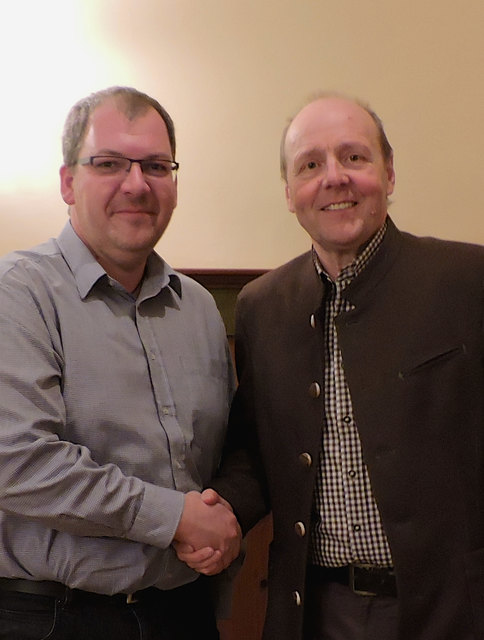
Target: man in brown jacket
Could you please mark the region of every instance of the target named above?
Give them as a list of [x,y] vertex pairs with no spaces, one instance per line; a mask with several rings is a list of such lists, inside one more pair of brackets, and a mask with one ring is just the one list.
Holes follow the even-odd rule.
[[[394,187],[393,154],[379,119],[365,104],[328,94],[308,103],[289,124],[282,141],[282,168],[288,205],[312,239],[312,250],[246,286],[239,298],[237,309],[236,356],[240,384],[231,413],[230,437],[220,478],[212,485],[231,505],[245,531],[266,508],[274,514],[274,539],[270,549],[268,609],[264,636],[265,640],[476,640],[484,638],[484,434],[483,318],[484,248],[400,233],[387,214],[387,200]],[[185,558],[207,574],[214,570],[217,555],[206,549]]]

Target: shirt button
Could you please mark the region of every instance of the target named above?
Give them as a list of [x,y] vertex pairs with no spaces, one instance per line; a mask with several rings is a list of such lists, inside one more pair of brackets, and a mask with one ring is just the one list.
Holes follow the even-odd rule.
[[294,527],[295,529],[296,534],[301,538],[305,536],[306,532],[305,526],[303,522],[296,522]]
[[312,464],[312,458],[310,454],[306,452],[299,454],[299,460],[302,465],[309,468]]
[[301,597],[298,591],[294,591],[292,594],[293,600],[296,606],[300,606],[301,604]]
[[346,416],[343,418],[343,422],[345,422],[347,424],[351,422],[351,418],[350,416]]
[[348,476],[351,478],[354,478],[356,475],[356,471],[352,469],[348,472]]
[[321,389],[320,385],[316,382],[314,382],[310,385],[309,390],[309,394],[311,398],[315,399],[319,397],[321,393]]
[[355,532],[359,532],[361,530],[361,526],[359,524],[355,524],[354,526],[353,524],[353,529]]

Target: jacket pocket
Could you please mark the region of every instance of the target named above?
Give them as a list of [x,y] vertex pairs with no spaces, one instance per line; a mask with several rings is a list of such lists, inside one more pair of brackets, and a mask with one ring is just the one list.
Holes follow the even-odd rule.
[[460,344],[462,345],[453,346],[433,351],[426,354],[420,355],[418,361],[410,362],[406,363],[403,368],[399,371],[399,378],[403,380],[421,372],[425,372],[429,369],[442,365],[451,360],[461,355],[465,355],[467,351],[466,344]]

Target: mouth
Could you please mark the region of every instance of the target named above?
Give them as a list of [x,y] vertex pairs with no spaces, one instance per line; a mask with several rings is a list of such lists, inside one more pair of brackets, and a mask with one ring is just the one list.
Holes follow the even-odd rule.
[[136,215],[143,214],[151,215],[153,212],[145,209],[135,209],[137,210],[129,209],[119,209],[114,212],[114,213],[119,214]]
[[357,205],[357,201],[344,201],[342,202],[329,204],[321,208],[322,211],[335,211],[353,208]]

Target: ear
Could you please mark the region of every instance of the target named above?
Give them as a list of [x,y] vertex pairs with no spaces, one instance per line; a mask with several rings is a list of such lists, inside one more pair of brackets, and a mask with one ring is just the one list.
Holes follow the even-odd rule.
[[291,194],[290,188],[289,187],[287,183],[286,182],[285,189],[285,193],[286,201],[289,211],[293,213],[295,212],[295,208]]
[[387,177],[388,181],[387,182],[387,196],[389,196],[393,193],[395,184],[395,174],[393,162],[393,153],[386,164]]
[[63,199],[66,204],[71,205],[75,204],[75,201],[73,185],[74,176],[72,167],[68,167],[64,164],[60,169],[60,188],[61,194]]

